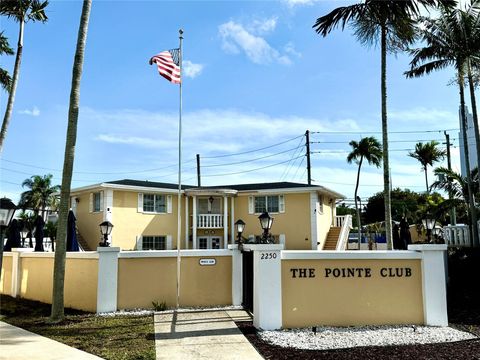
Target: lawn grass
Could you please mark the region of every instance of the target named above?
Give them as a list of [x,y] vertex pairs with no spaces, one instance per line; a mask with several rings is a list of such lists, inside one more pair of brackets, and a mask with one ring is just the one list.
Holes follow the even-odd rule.
[[109,317],[99,316],[95,314],[68,309],[65,310],[66,320],[60,324],[47,324],[51,306],[47,304],[23,299],[15,299],[9,296],[0,295],[0,320],[10,324],[55,340],[106,359],[155,359],[155,344],[153,315],[143,316],[123,316]]

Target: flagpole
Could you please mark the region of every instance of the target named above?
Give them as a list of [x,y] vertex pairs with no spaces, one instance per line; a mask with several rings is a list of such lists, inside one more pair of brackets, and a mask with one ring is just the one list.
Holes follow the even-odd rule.
[[179,308],[180,288],[180,275],[181,263],[180,248],[181,226],[181,159],[182,151],[181,153],[182,141],[182,85],[183,81],[182,66],[182,50],[183,30],[179,28],[179,61],[180,73],[179,96],[179,129],[178,152],[178,202],[177,225],[177,284],[176,305],[177,309]]

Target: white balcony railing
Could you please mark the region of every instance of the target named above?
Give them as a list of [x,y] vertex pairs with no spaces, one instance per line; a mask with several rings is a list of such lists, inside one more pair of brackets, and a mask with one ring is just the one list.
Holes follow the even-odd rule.
[[337,251],[343,251],[347,248],[348,242],[349,233],[352,228],[352,215],[346,215],[342,216],[335,216],[335,226],[341,228],[336,248]]
[[[449,246],[459,247],[468,246],[472,246],[470,239],[469,229],[468,225],[460,224],[462,225],[451,225],[443,227],[443,235],[446,242]],[[479,233],[480,231],[480,220],[478,223]]]
[[224,216],[220,214],[200,214],[198,215],[197,216],[197,228],[200,229],[212,229],[223,228],[224,224]]

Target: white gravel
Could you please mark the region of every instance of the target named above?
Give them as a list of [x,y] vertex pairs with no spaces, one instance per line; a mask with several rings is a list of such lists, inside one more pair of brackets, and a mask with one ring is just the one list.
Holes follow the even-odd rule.
[[187,307],[176,309],[168,309],[164,311],[155,311],[151,309],[141,309],[121,310],[113,312],[99,313],[98,316],[108,317],[123,316],[141,316],[150,315],[156,313],[162,313],[185,312],[189,312],[193,310],[196,311],[212,311],[235,310],[243,310],[243,306],[221,306],[217,307]]
[[378,346],[401,345],[435,343],[449,342],[472,339],[477,337],[467,332],[464,332],[448,327],[406,326],[368,326],[364,327],[318,327],[315,335],[311,328],[269,331],[263,331],[259,332],[259,336],[268,343],[284,347],[288,347],[302,349],[321,350],[347,348],[366,346]]

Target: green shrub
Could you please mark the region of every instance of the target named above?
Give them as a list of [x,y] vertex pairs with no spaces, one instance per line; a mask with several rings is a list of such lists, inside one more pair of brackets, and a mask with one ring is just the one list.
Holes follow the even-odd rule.
[[165,301],[160,302],[156,301],[152,301],[152,304],[155,311],[163,311],[167,310],[167,306]]

